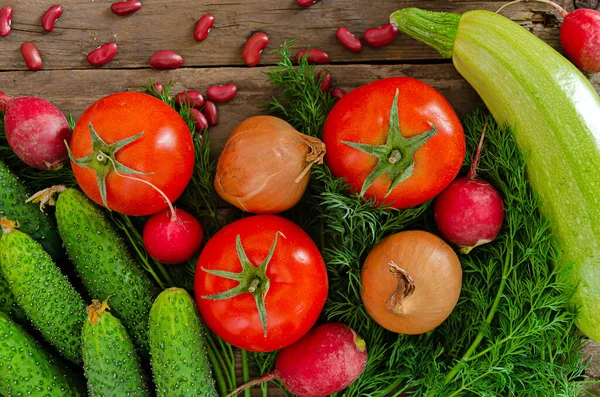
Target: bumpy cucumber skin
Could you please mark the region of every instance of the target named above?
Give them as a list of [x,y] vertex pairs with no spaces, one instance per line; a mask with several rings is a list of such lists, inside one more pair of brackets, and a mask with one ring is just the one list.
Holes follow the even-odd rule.
[[54,345],[63,356],[75,363],[81,363],[81,331],[85,315],[85,303],[81,297],[53,261],[49,254],[43,250],[42,246],[25,233],[16,229],[3,234],[0,240],[0,265],[2,273],[19,305],[25,312],[27,316],[47,341]]
[[17,302],[1,272],[1,266],[0,268],[0,312],[4,312],[12,319],[17,322],[22,324],[26,322],[27,320],[26,316],[22,308],[18,306]]
[[39,345],[37,341],[4,313],[0,312],[0,394],[7,396],[32,396],[59,397],[80,396],[78,385],[73,380],[69,379],[64,369],[60,368],[60,363]]
[[62,251],[62,246],[57,232],[49,217],[41,211],[38,205],[24,202],[28,199],[28,191],[21,181],[13,174],[5,164],[0,160],[0,196],[0,217],[6,217],[11,220],[20,222],[20,230],[29,235],[41,244],[44,248],[54,259],[58,259]]
[[177,396],[190,396],[217,397],[212,371],[207,355],[207,349],[202,326],[196,304],[185,290],[178,288],[169,288],[158,296],[150,312],[150,330],[149,337],[150,341],[152,369],[158,397]]
[[126,396],[150,396],[148,385],[144,376],[136,350],[124,327],[118,319],[107,312],[101,315],[97,324],[92,324],[89,319],[85,321],[82,333],[84,369],[88,384],[88,389],[90,397]]
[[135,261],[113,223],[107,218],[100,208],[79,191],[74,189],[68,189],[59,195],[56,206],[56,216],[59,233],[63,240],[68,254],[85,287],[92,296],[105,301],[110,295],[110,304],[113,314],[122,321],[136,345],[141,349],[140,354],[145,358],[149,356],[148,332],[148,315],[154,299],[159,293],[158,288]]

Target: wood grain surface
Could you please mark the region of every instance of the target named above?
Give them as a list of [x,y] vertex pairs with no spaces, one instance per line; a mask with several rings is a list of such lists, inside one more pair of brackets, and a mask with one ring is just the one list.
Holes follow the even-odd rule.
[[[333,86],[349,90],[379,78],[404,75],[420,79],[436,88],[448,99],[459,115],[464,115],[481,103],[479,97],[448,61],[441,58],[434,50],[402,34],[389,46],[377,49],[365,45],[361,53],[352,53],[341,46],[334,36],[338,26],[345,26],[359,37],[366,29],[387,23],[389,14],[397,9],[414,6],[438,11],[463,12],[474,9],[497,10],[506,1],[440,0],[324,0],[308,8],[297,7],[295,0],[145,0],[139,13],[123,17],[112,14],[109,0],[60,0],[64,12],[52,33],[45,33],[39,23],[44,11],[58,0],[0,0],[0,8],[9,4],[14,10],[11,35],[0,38],[0,90],[12,96],[40,96],[52,101],[64,112],[71,111],[76,117],[94,101],[108,94],[121,91],[139,91],[150,80],[163,83],[172,82],[174,94],[188,88],[204,92],[210,85],[235,82],[240,92],[232,102],[218,105],[220,124],[209,131],[216,154],[220,151],[233,128],[245,118],[261,113],[258,106],[269,99],[273,91],[264,74],[279,58],[274,52],[284,41],[294,37],[296,50],[312,46],[330,53],[332,65],[327,66],[333,76]],[[516,21],[560,51],[558,14],[544,4],[524,3],[506,9],[503,14]],[[246,39],[255,31],[265,31],[271,39],[258,67],[250,68],[243,64],[241,52]],[[184,66],[179,70],[157,71],[149,68],[149,59],[153,53],[165,49],[175,50],[185,58]],[[110,41],[118,43],[119,52],[112,62],[100,68],[93,68],[86,62],[86,55],[99,45]],[[37,72],[27,72],[18,47],[25,41],[33,42],[42,53],[44,68]],[[201,43],[192,39],[195,22],[205,13],[213,13],[216,22],[207,39]],[[600,379],[600,345],[590,342],[583,352],[584,356],[592,361],[587,373],[592,379]],[[589,77],[596,90],[600,93],[600,73]],[[269,385],[269,396],[282,396],[276,385]],[[573,1],[556,0],[568,10],[573,10]],[[252,395],[261,395],[258,388]]]

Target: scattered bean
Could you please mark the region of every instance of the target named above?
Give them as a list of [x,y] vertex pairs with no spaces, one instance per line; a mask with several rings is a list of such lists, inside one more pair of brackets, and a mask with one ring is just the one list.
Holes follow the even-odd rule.
[[253,34],[247,41],[244,46],[242,53],[243,60],[247,65],[251,67],[256,66],[259,62],[262,51],[266,48],[269,43],[269,37],[265,33],[259,32]]
[[196,127],[196,131],[200,133],[202,133],[208,126],[208,122],[205,116],[199,110],[195,108],[191,108],[190,110],[190,114],[194,120]]
[[217,109],[215,103],[209,100],[208,99],[205,103],[203,111],[209,126],[214,126],[218,124],[218,114]]
[[111,42],[105,44],[90,52],[87,56],[88,63],[93,66],[101,66],[109,62],[116,56],[118,49],[117,44]]
[[214,17],[210,14],[206,14],[201,17],[198,21],[196,25],[194,33],[194,37],[196,41],[202,41],[206,39],[215,21]]
[[140,1],[132,0],[127,0],[123,1],[117,2],[111,4],[111,10],[114,14],[118,15],[123,16],[135,13],[140,9],[142,5]]
[[205,102],[203,95],[199,91],[193,90],[186,90],[176,95],[175,99],[176,103],[180,106],[189,106],[197,108],[201,108]]
[[236,96],[238,89],[236,85],[232,83],[229,84],[212,86],[208,88],[206,93],[208,98],[213,101],[218,103],[227,102],[231,100]]
[[320,87],[321,91],[326,92],[330,90],[332,82],[332,75],[325,69],[320,72],[317,76],[317,80],[320,81],[322,80]]
[[333,88],[330,93],[331,97],[339,100],[340,99],[347,94],[345,91],[339,88]]
[[11,26],[13,11],[12,7],[7,6],[0,9],[0,37],[6,36],[10,34],[11,30]]
[[306,54],[308,53],[307,58],[307,62],[310,64],[327,64],[329,61],[329,55],[325,52],[321,50],[317,49],[311,49],[306,50],[302,50],[296,54],[296,59],[297,61]]
[[300,6],[304,7],[308,7],[320,1],[321,0],[297,0],[297,4]]
[[41,23],[44,30],[51,33],[54,29],[56,21],[62,16],[62,7],[57,4],[50,7],[44,14],[42,18],[42,22]]
[[343,27],[338,28],[336,35],[339,42],[346,48],[354,52],[358,52],[362,50],[362,45],[361,40],[350,32],[346,27],[342,26]]
[[170,50],[162,50],[157,52],[151,57],[150,62],[150,66],[154,69],[175,69],[180,67],[183,65],[184,61],[183,57],[175,52]]
[[28,69],[32,71],[36,71],[42,69],[42,59],[40,54],[38,50],[35,45],[29,42],[26,42],[21,45],[21,52],[26,64]]
[[398,33],[398,28],[390,23],[388,23],[378,28],[371,28],[366,30],[363,35],[364,39],[370,46],[375,47],[381,47],[390,44],[394,40]]

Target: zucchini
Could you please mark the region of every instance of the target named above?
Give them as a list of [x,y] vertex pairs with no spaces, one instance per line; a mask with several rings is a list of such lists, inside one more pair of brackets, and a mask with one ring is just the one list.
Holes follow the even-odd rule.
[[158,397],[177,396],[191,396],[218,397],[208,357],[206,344],[203,330],[196,304],[187,292],[180,288],[169,288],[161,293],[154,303],[150,312],[150,330],[149,337],[150,341],[152,370]]
[[88,389],[90,397],[123,396],[150,396],[148,385],[144,376],[137,352],[124,327],[118,319],[105,310],[109,309],[106,300],[101,304],[96,299],[87,309],[88,315],[82,330],[84,370],[88,383]]
[[477,91],[498,123],[513,125],[518,148],[526,153],[526,168],[530,184],[542,201],[541,212],[550,221],[552,230],[563,252],[561,262],[573,264],[572,282],[577,288],[571,300],[579,309],[576,323],[582,333],[600,343],[600,172],[600,98],[591,84],[575,66],[551,47],[516,23],[500,15],[487,11],[470,11],[461,15],[429,12],[417,9],[403,9],[392,14],[390,19],[400,30],[438,50],[444,57],[451,58],[457,70]]
[[1,266],[0,268],[0,312],[4,312],[15,321],[19,323],[23,324],[27,321],[26,316],[21,307],[19,307],[15,298],[11,291],[7,282],[4,278],[1,273]]
[[81,330],[83,325],[85,305],[83,299],[56,265],[48,253],[43,250],[42,246],[26,234],[14,228],[14,223],[3,218],[0,222],[4,233],[0,239],[0,267],[12,293],[23,310],[35,328],[65,357],[75,363],[81,363]]
[[59,396],[63,397],[80,396],[81,388],[77,381],[68,377],[67,371],[61,362],[52,356],[29,334],[4,313],[0,312],[0,394],[7,396]]
[[123,239],[118,233],[114,224],[108,219],[103,211],[80,191],[71,188],[59,194],[56,204],[56,216],[59,233],[64,242],[68,255],[75,267],[85,287],[91,295],[103,300],[111,296],[112,313],[120,319],[129,332],[134,342],[141,350],[142,357],[149,358],[148,331],[148,315],[154,299],[159,294],[159,289],[134,259]]
[[44,248],[55,260],[59,260],[62,250],[62,245],[57,232],[49,217],[35,204],[25,202],[28,198],[28,192],[26,187],[8,167],[0,160],[0,190],[2,193],[0,196],[0,218],[5,217],[12,220],[18,220],[20,230],[29,235],[41,244]]

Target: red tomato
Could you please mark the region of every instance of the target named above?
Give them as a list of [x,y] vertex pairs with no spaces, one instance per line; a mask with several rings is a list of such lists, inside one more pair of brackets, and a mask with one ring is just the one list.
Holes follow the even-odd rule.
[[[201,253],[195,275],[195,294],[200,312],[210,329],[227,342],[245,350],[263,352],[278,350],[295,342],[308,332],[318,318],[327,298],[328,282],[325,264],[315,244],[299,226],[283,218],[272,215],[258,215],[241,219],[226,226],[210,239]],[[270,282],[264,301],[266,312],[266,330],[259,315],[258,305],[253,294],[248,292],[248,288],[241,288],[238,295],[222,300],[208,299],[203,297],[222,293],[240,285],[246,285],[259,277],[252,275],[241,283],[206,271],[222,271],[238,273],[242,271],[241,258],[236,248],[237,236],[249,261],[248,274],[266,268],[262,266],[274,244],[274,250],[264,273]],[[262,279],[255,292],[260,297],[260,289],[267,284]]]
[[[122,164],[125,168],[120,168],[120,173],[129,177],[142,179],[152,184],[162,191],[173,202],[181,195],[191,178],[194,165],[194,149],[191,134],[185,122],[178,113],[167,104],[149,95],[132,92],[124,92],[109,95],[92,104],[80,117],[73,132],[70,144],[72,155],[71,163],[76,180],[87,196],[97,203],[117,212],[129,215],[140,216],[154,214],[168,207],[167,202],[155,189],[145,183],[118,175],[114,170],[110,159],[99,154],[119,148],[114,145],[143,132],[142,136],[114,152],[113,160],[117,165]],[[97,179],[97,173],[107,172],[105,181],[106,189],[106,206],[103,202]],[[92,133],[90,125],[106,145],[98,144],[95,150],[92,144]],[[98,150],[101,145],[105,150]]]
[[[394,77],[379,80],[357,88],[338,101],[328,116],[324,127],[323,140],[328,150],[324,160],[334,175],[345,179],[354,193],[360,193],[365,186],[364,197],[400,209],[418,205],[436,196],[455,178],[461,167],[465,156],[465,141],[463,129],[456,114],[446,99],[432,87],[416,79],[405,77]],[[398,109],[399,135],[390,142],[390,120],[393,108]],[[371,182],[364,183],[372,173],[378,177]],[[391,106],[398,91],[397,107]],[[381,162],[376,155],[368,154],[367,149],[380,156]],[[390,191],[392,181],[398,182]]]

